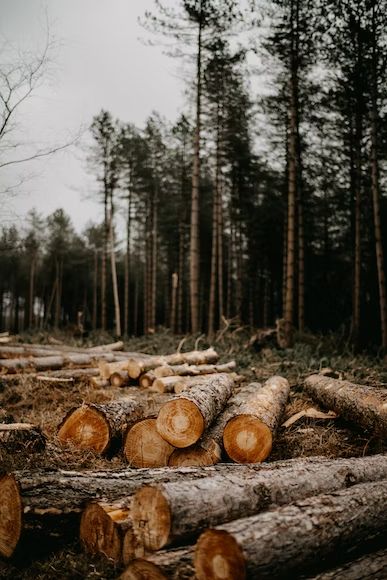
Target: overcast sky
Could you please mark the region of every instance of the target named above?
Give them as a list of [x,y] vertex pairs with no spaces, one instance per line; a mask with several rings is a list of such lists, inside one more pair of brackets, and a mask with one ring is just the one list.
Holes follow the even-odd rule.
[[[48,0],[46,4],[51,31],[60,44],[55,50],[50,72],[47,79],[23,105],[18,120],[17,136],[20,142],[33,142],[40,146],[65,142],[77,133],[80,127],[90,125],[92,117],[104,108],[123,121],[129,121],[141,126],[152,110],[157,110],[168,119],[174,120],[182,110],[184,85],[179,75],[179,62],[162,54],[161,48],[145,46],[140,39],[147,35],[138,23],[138,17],[143,15],[145,10],[153,7],[153,0]],[[62,206],[71,216],[78,231],[90,220],[101,220],[102,210],[95,201],[97,186],[86,167],[85,136],[83,144],[47,159],[1,171],[0,176],[2,189],[19,181],[21,177],[28,178],[22,186],[17,188],[7,211],[1,211],[2,221],[22,223],[25,213],[34,206],[45,215]],[[7,42],[35,48],[44,41],[44,4],[39,0],[0,0],[1,20],[0,29]]]

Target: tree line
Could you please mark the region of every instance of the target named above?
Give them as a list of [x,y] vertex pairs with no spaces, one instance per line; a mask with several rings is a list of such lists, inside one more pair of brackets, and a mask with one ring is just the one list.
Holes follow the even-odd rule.
[[[233,0],[180,0],[171,7],[155,0],[155,12],[144,15],[144,27],[167,40],[175,56],[188,59],[192,78],[187,93],[187,112],[170,123],[154,112],[142,128],[115,118],[104,109],[92,120],[88,167],[98,182],[103,214],[103,223],[90,225],[80,236],[74,232],[69,217],[60,209],[44,221],[33,211],[24,229],[3,228],[1,237],[0,324],[4,327],[62,326],[76,319],[76,312],[83,312],[89,328],[111,330],[118,336],[154,332],[159,324],[179,333],[205,331],[211,336],[231,320],[237,325],[268,326],[283,317],[287,344],[292,344],[294,330],[341,331],[359,347],[369,342],[387,348],[387,317],[385,284],[386,222],[386,128],[387,0],[269,0],[244,3]],[[259,54],[261,97],[251,93],[251,53]]]

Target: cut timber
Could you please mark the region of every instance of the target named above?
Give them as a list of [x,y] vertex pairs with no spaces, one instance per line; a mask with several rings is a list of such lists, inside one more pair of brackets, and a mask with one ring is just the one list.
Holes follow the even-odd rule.
[[221,579],[226,580],[239,580],[247,577],[264,579],[269,578],[296,577],[298,573],[324,566],[324,561],[340,553],[340,557],[359,549],[364,549],[367,543],[383,537],[387,530],[387,512],[386,508],[387,480],[374,483],[363,483],[330,495],[326,494],[299,501],[293,504],[247,518],[234,521],[203,533],[198,541],[195,556],[195,567],[197,578],[201,580]]
[[0,370],[5,373],[14,374],[23,371],[44,371],[48,370],[61,369],[66,366],[75,367],[93,366],[97,362],[97,358],[102,357],[107,360],[114,360],[114,355],[110,353],[86,354],[88,353],[66,353],[60,355],[24,358],[0,359]]
[[[179,379],[174,385],[174,390],[175,394],[179,394],[189,390],[196,384],[202,384],[206,380],[210,382],[219,375],[214,373],[207,375],[189,376],[185,376],[175,377]],[[241,378],[235,373],[229,373],[228,375],[234,384]]]
[[22,506],[20,496],[19,487],[13,475],[0,475],[0,555],[8,558],[11,557],[19,541],[22,528]]
[[208,364],[217,363],[219,356],[213,348],[201,351],[192,351],[184,353],[178,353],[162,356],[150,356],[145,359],[139,358],[132,358],[128,360],[127,369],[131,378],[136,379],[143,373],[164,365],[178,365],[186,363],[192,365]]
[[128,426],[143,417],[147,408],[146,402],[136,400],[130,397],[126,397],[104,405],[92,404],[84,404],[69,411],[58,428],[58,438],[62,443],[69,442],[78,447],[84,449],[89,449],[101,454],[108,451],[114,439],[123,435],[123,433]]
[[168,465],[169,458],[174,450],[173,446],[160,436],[156,428],[156,418],[149,418],[138,422],[129,429],[124,437],[123,448],[124,454],[129,464],[134,467],[163,467]]
[[112,505],[101,503],[90,503],[82,514],[80,528],[80,539],[86,551],[93,554],[102,554],[115,563],[121,563],[124,539],[127,533],[132,534],[132,528],[130,514],[130,505],[126,506],[120,504]]
[[179,549],[164,551],[148,555],[143,559],[137,559],[130,563],[128,567],[120,577],[120,580],[193,580],[195,577],[194,565],[193,561],[194,557],[194,546],[188,546]]
[[102,379],[109,380],[111,375],[118,372],[118,373],[122,371],[127,372],[127,359],[116,362],[111,363],[104,361],[100,361],[98,366],[100,373]]
[[129,376],[127,371],[115,371],[110,375],[109,380],[110,384],[114,387],[121,387],[128,386],[131,380]]
[[311,580],[381,580],[387,578],[387,548],[368,554],[353,561],[345,564],[332,570],[330,570],[308,579]]
[[157,429],[161,436],[176,447],[187,447],[199,440],[204,431],[212,422],[221,411],[232,393],[233,381],[229,374],[214,375],[196,384],[188,391],[173,400],[166,403],[161,407],[157,420]]
[[[170,366],[166,367],[170,369],[170,375],[189,376],[194,376],[210,374],[217,374],[221,373],[234,372],[236,367],[236,361],[231,361],[223,364],[210,364],[194,365],[186,364]],[[155,369],[155,373],[158,377],[167,375],[158,374],[160,369],[165,368],[165,367],[160,367]]]
[[90,376],[88,380],[90,385],[99,389],[104,389],[110,386],[110,385],[109,381],[98,376]]
[[155,370],[144,373],[139,377],[139,385],[143,388],[147,388],[151,387],[153,383],[157,378],[164,377],[168,377],[173,375],[171,367],[166,366],[157,367]]
[[241,405],[250,395],[255,394],[261,385],[257,383],[252,383],[241,388],[238,393],[233,395],[228,401],[226,406],[213,423],[204,433],[202,438],[194,445],[188,448],[182,449],[176,449],[172,454],[169,461],[169,465],[174,467],[179,466],[202,466],[215,464],[221,461],[223,444],[223,431],[228,421],[238,413]]
[[124,347],[124,343],[121,341],[116,341],[116,342],[98,346],[87,348],[88,352],[98,352],[96,353],[103,352],[118,351],[122,351]]
[[277,375],[267,380],[264,385],[246,399],[241,401],[239,409],[235,408],[235,416],[228,421],[223,433],[223,443],[228,456],[234,461],[240,463],[253,463],[262,461],[268,457],[271,451],[273,439],[285,408],[289,393],[289,382],[284,378]]
[[196,481],[184,480],[142,487],[134,496],[132,507],[133,530],[147,549],[156,550],[172,544],[183,544],[207,528],[234,520],[248,517],[275,505],[283,505],[321,493],[331,493],[355,484],[385,480],[387,475],[387,456],[372,456],[362,458],[329,460],[322,464],[300,464],[280,469],[244,472],[242,477],[236,472],[226,473]]
[[22,451],[31,452],[38,452],[44,450],[46,445],[46,438],[40,429],[40,428],[34,425],[25,423],[12,423],[8,424],[0,424],[0,448],[8,452],[6,453],[13,453]]
[[362,386],[345,381],[318,375],[312,375],[305,379],[304,386],[306,393],[322,406],[333,410],[347,420],[358,425],[380,437],[387,437],[387,390],[381,388]]

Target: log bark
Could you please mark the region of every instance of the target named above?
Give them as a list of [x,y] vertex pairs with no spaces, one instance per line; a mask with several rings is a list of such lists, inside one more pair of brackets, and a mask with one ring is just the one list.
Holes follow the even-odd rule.
[[383,578],[387,578],[387,549],[383,549],[376,552],[369,554],[347,563],[332,570],[330,570],[308,579],[310,580],[382,580]]
[[184,480],[143,487],[136,492],[133,500],[132,511],[133,525],[135,533],[147,549],[156,550],[175,544],[181,545],[190,541],[203,530],[226,522],[251,516],[276,505],[282,505],[323,493],[331,493],[359,483],[381,481],[387,478],[387,456],[379,455],[361,458],[329,460],[323,464],[302,464],[269,471],[244,473],[242,477],[237,473],[231,472],[195,481]]
[[79,448],[92,450],[100,454],[106,453],[111,447],[114,441],[120,438],[131,423],[143,418],[148,409],[147,401],[139,401],[130,397],[126,397],[121,399],[104,405],[94,404],[83,404],[70,410],[64,418],[58,429],[58,437],[61,443],[70,443]]
[[164,365],[180,365],[186,363],[191,365],[210,364],[218,362],[219,357],[213,348],[201,351],[193,351],[182,353],[175,353],[170,355],[160,356],[148,356],[145,361],[142,357],[129,359],[127,369],[131,378],[136,379],[143,373]]
[[387,389],[357,385],[346,381],[334,379],[318,375],[313,375],[305,379],[304,386],[306,393],[322,406],[333,410],[347,420],[368,431],[373,432],[376,436],[383,437],[387,437]]
[[[206,374],[234,372],[236,368],[236,361],[232,361],[222,364],[204,364],[196,365],[190,364],[172,365],[166,366],[171,370],[170,375],[191,376],[206,375]],[[158,375],[158,369],[155,369],[156,376],[169,376],[167,375]],[[161,367],[160,366],[160,370],[166,367]]]
[[228,374],[224,373],[203,380],[175,399],[166,403],[161,408],[157,420],[157,429],[161,436],[176,447],[187,447],[199,440],[205,430],[213,421],[221,411],[232,393],[233,381]]
[[7,424],[0,424],[0,451],[3,450],[10,454],[20,452],[26,452],[30,453],[42,451],[45,449],[46,443],[46,438],[38,426],[26,423],[11,423]]
[[163,551],[154,554],[150,554],[141,559],[134,559],[120,577],[120,580],[193,580],[195,577],[194,562],[193,564],[194,554],[194,546],[188,546],[173,550]]
[[169,458],[174,450],[173,446],[160,436],[156,428],[156,418],[148,418],[137,423],[128,430],[124,438],[123,445],[123,452],[128,462],[131,466],[140,468],[151,467],[163,467],[168,465]]
[[24,357],[9,359],[0,359],[0,372],[13,374],[24,371],[40,371],[61,369],[66,366],[77,367],[93,366],[97,363],[98,359],[102,358],[106,360],[114,360],[115,356],[110,353],[98,353],[94,354],[80,353],[67,353],[60,355],[25,358]]
[[198,580],[208,580],[212,579],[237,580],[248,577],[255,578],[283,578],[295,577],[297,573],[323,567],[325,562],[339,553],[341,557],[363,547],[368,543],[383,536],[387,530],[387,512],[385,508],[387,493],[387,480],[375,483],[363,483],[332,494],[324,494],[248,518],[240,519],[203,533],[198,541],[195,556],[195,568]]
[[228,456],[234,461],[239,463],[260,462],[267,458],[270,454],[275,433],[285,408],[289,393],[289,383],[284,377],[274,376],[267,380],[263,386],[249,396],[246,400],[242,400],[240,406],[234,408],[234,417],[229,420],[223,432],[223,444]]
[[121,370],[122,371],[117,371],[112,373],[109,378],[109,380],[110,384],[114,387],[124,387],[129,385],[131,380],[127,371]]

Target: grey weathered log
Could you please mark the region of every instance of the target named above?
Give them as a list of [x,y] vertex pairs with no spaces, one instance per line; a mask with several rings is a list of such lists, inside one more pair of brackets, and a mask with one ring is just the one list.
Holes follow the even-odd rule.
[[194,555],[194,546],[188,546],[173,550],[163,551],[148,555],[144,558],[134,560],[123,573],[120,577],[120,580],[193,580],[195,575],[193,559]]
[[164,365],[178,365],[186,363],[191,365],[210,364],[218,362],[219,357],[215,350],[211,348],[201,351],[193,351],[181,353],[181,352],[168,355],[158,356],[149,356],[145,359],[138,357],[134,357],[128,360],[127,369],[131,378],[136,379],[143,373]]
[[350,381],[339,380],[319,375],[311,375],[304,380],[304,391],[322,406],[333,410],[347,420],[381,437],[387,437],[387,389],[359,385],[348,382]]
[[320,573],[316,576],[311,577],[307,580],[382,580],[387,578],[387,548],[368,554],[328,571]]
[[387,480],[374,483],[364,483],[330,494],[323,494],[247,518],[240,519],[206,531],[199,537],[195,554],[195,571],[199,580],[210,580],[218,577],[221,570],[223,580],[238,580],[246,577],[257,578],[291,578],[302,572],[321,570],[329,564],[331,558],[339,553],[341,558],[364,548],[367,544],[384,537],[387,531],[387,512],[386,508],[387,488]]
[[387,478],[387,454],[361,458],[328,460],[322,464],[296,464],[287,468],[246,473],[241,476],[233,472],[223,474],[193,482],[186,480],[147,486],[137,491],[133,499],[132,514],[135,533],[141,538],[147,549],[156,550],[172,544],[179,545],[191,540],[205,529],[226,522],[250,516],[275,505],[288,504],[300,499],[323,493],[330,493],[359,483],[381,481]]

